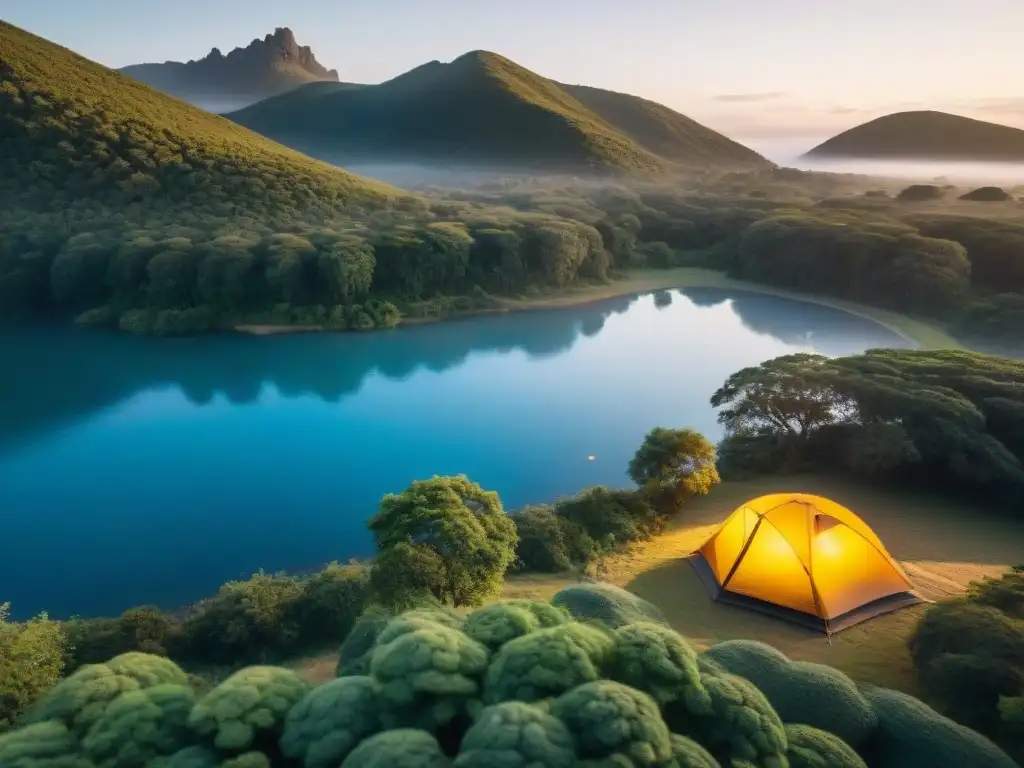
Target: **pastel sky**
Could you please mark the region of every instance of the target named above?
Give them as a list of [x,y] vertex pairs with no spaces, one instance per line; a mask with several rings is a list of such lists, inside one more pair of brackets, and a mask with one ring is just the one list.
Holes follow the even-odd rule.
[[379,82],[431,59],[446,61],[474,48],[492,50],[552,79],[619,90],[659,101],[735,138],[753,143],[823,137],[885,113],[907,109],[933,108],[1024,127],[1024,78],[1019,50],[1024,21],[1024,0],[636,0],[207,0],[0,0],[0,17],[111,67],[146,61],[183,60],[205,56],[214,45],[225,52],[284,25],[293,29],[300,44],[311,46],[319,61],[353,82]]

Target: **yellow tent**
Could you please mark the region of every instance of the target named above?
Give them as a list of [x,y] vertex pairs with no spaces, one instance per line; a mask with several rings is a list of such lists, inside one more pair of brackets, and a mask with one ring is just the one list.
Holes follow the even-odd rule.
[[804,494],[774,494],[752,499],[736,509],[690,559],[714,599],[754,609],[823,631],[828,635],[886,612],[924,601],[913,592],[913,585],[870,527],[851,511],[826,498]]

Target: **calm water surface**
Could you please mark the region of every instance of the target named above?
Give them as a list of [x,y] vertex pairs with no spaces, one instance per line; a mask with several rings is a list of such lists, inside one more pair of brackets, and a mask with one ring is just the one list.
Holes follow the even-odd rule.
[[112,614],[134,604],[182,605],[258,569],[300,569],[371,553],[372,545],[365,524],[383,494],[435,474],[463,473],[500,494],[507,508],[554,499],[594,484],[627,485],[626,464],[648,430],[655,426],[691,426],[717,439],[721,434],[708,398],[731,372],[793,350],[839,355],[908,343],[871,321],[824,307],[752,294],[702,290],[674,293],[672,305],[658,309],[651,294],[570,309],[488,317],[384,333],[151,340],[63,329],[0,330],[0,355],[6,371],[0,382],[0,601],[10,600],[16,617],[46,610],[55,616]]

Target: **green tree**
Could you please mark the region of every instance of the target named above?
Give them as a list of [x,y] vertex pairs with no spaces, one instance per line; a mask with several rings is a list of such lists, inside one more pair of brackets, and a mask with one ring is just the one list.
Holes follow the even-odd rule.
[[385,570],[400,570],[439,600],[457,606],[478,604],[499,591],[505,572],[514,560],[518,538],[513,521],[504,513],[499,497],[461,475],[453,477],[438,477],[416,482],[400,494],[388,494],[382,500],[378,511],[368,523],[381,553],[381,564],[374,566],[376,582],[387,581]]
[[628,472],[630,477],[637,485],[652,491],[657,495],[666,494],[678,505],[693,496],[707,494],[720,480],[716,464],[716,451],[714,445],[698,432],[691,429],[669,429],[658,427],[651,430],[646,436],[643,443],[629,463]]
[[18,717],[42,695],[59,681],[65,660],[66,638],[59,624],[42,614],[26,622],[12,622],[8,620],[9,604],[0,604],[0,732],[12,725]]

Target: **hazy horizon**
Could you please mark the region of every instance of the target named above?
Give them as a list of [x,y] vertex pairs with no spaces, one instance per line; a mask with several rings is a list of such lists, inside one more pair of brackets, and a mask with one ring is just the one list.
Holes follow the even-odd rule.
[[985,14],[959,0],[904,0],[897,6],[882,0],[862,0],[854,6],[836,7],[809,0],[780,0],[764,5],[735,0],[671,4],[658,0],[640,0],[629,7],[609,0],[564,0],[557,4],[535,0],[481,6],[468,0],[440,0],[429,5],[398,0],[356,5],[314,0],[285,8],[269,0],[181,0],[173,4],[141,4],[127,0],[99,0],[86,4],[62,0],[6,0],[3,18],[108,66],[202,58],[215,46],[225,53],[286,25],[293,30],[300,45],[310,46],[321,65],[338,70],[342,81],[377,83],[431,60],[448,61],[472,49],[490,49],[554,80],[626,92],[658,101],[754,148],[765,142],[799,141],[803,145],[794,157],[834,134],[886,113],[914,109],[936,109],[1024,128],[1024,95],[1012,74],[1018,69],[1016,36],[1024,24],[1024,4],[1016,0],[988,0]]

